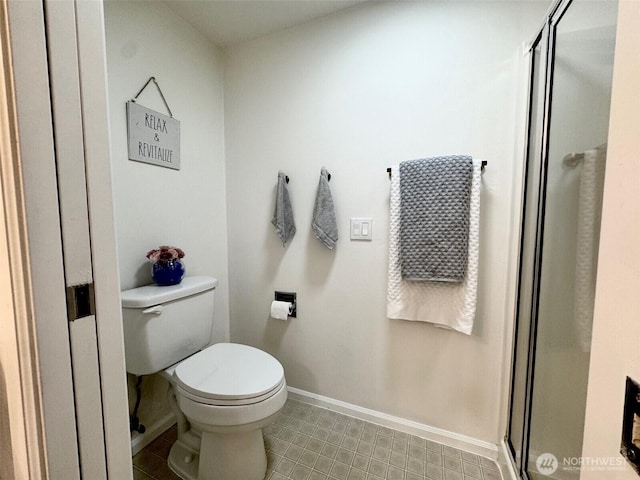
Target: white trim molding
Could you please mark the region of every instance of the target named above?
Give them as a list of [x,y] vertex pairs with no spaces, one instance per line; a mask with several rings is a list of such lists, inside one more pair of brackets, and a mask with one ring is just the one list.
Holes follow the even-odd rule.
[[40,373],[37,356],[37,347],[33,333],[35,329],[34,309],[31,294],[31,282],[27,233],[22,219],[26,217],[17,125],[17,117],[10,44],[7,4],[3,1],[0,5],[0,22],[2,26],[0,38],[0,62],[3,68],[0,78],[0,329],[0,434],[0,478],[46,478],[47,471],[40,384]]
[[[3,220],[0,234],[7,240],[0,242],[3,272],[0,276],[0,328],[0,367],[7,390],[8,410],[1,413],[8,420],[11,430],[8,439],[3,436],[0,477],[7,478],[79,479],[78,447],[70,355],[59,215],[43,2],[3,2],[0,10],[3,75],[0,88],[0,121],[2,125],[0,167]],[[11,457],[12,465],[5,460],[6,451]]]
[[519,477],[511,460],[511,455],[509,449],[505,440],[500,443],[497,462],[499,466],[504,480],[519,480]]
[[149,444],[156,439],[165,431],[177,422],[176,421],[174,414],[170,412],[147,428],[144,433],[133,432],[131,436],[131,447],[132,455],[136,454]]

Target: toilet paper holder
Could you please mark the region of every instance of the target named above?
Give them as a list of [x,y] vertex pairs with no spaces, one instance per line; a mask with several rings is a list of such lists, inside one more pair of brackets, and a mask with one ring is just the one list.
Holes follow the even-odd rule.
[[297,313],[296,292],[291,292],[275,291],[274,300],[279,301],[288,302],[292,304],[292,310],[289,316],[295,318]]

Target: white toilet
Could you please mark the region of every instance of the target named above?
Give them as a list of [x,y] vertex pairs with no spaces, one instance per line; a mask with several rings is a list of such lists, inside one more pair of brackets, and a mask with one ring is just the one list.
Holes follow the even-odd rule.
[[266,472],[267,461],[261,429],[273,422],[287,400],[287,390],[282,365],[268,353],[246,345],[223,343],[208,346],[213,323],[214,291],[218,281],[210,276],[184,277],[180,285],[170,286],[151,285],[124,291],[121,295],[123,311],[126,363],[128,373],[143,375],[159,372],[170,381],[169,402],[178,422],[178,438],[170,452],[169,465],[174,472],[185,480],[263,480]]

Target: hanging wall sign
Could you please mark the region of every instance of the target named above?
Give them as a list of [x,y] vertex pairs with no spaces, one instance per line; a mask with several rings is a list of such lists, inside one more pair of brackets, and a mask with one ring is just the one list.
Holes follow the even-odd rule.
[[133,101],[127,101],[128,140],[128,152],[130,160],[153,164],[178,170],[180,169],[180,122],[171,117],[139,105]]

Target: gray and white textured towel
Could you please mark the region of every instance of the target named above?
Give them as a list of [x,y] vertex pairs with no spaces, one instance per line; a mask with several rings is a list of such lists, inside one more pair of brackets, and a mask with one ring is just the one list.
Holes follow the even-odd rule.
[[387,318],[427,322],[443,327],[452,329],[468,335],[472,332],[476,314],[478,277],[481,173],[481,160],[474,160],[471,193],[470,208],[467,274],[463,282],[422,282],[408,281],[402,278],[400,256],[400,183],[398,166],[392,166],[390,186],[389,262],[387,296]]
[[468,257],[469,213],[473,163],[471,156],[456,155],[430,158],[401,162],[400,167],[400,193],[401,199],[400,232],[401,264],[403,278],[410,281],[462,282],[466,274]]
[[271,223],[275,226],[277,233],[284,246],[295,234],[296,230],[291,203],[286,184],[286,176],[282,171],[278,171],[278,181],[276,191],[275,209]]
[[334,205],[329,185],[328,173],[325,167],[322,167],[317,191],[312,220],[312,229],[316,237],[329,249],[333,249],[338,239],[338,232]]

